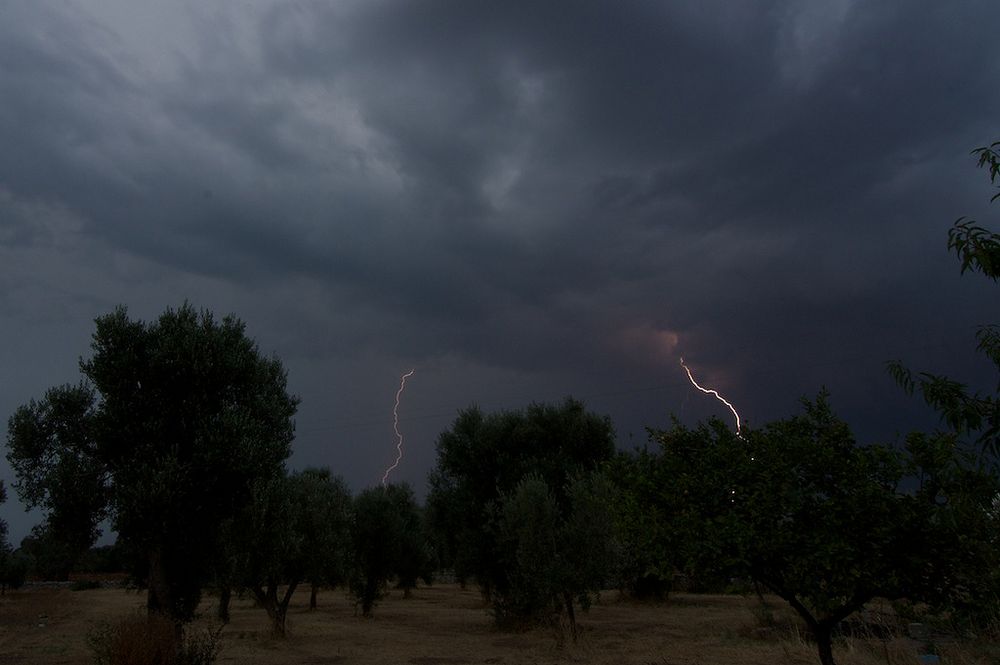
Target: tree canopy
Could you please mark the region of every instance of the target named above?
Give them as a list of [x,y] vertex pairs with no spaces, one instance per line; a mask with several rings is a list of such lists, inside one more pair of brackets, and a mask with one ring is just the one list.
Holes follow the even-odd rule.
[[406,484],[390,484],[365,489],[354,499],[352,531],[353,541],[353,568],[349,582],[351,594],[360,606],[365,617],[372,617],[374,605],[385,593],[390,580],[395,577],[407,591],[414,584],[417,577],[429,577],[430,550],[426,543],[419,510],[412,489]]
[[190,616],[198,601],[219,525],[248,502],[253,480],[273,475],[290,453],[297,399],[287,394],[285,372],[279,360],[263,356],[235,316],[216,321],[209,311],[198,312],[187,303],[175,310],[169,308],[153,323],[130,319],[124,306],[97,319],[90,358],[79,363],[86,383],[50,390],[42,401],[22,406],[11,418],[8,429],[8,457],[18,477],[18,492],[26,502],[47,508],[50,527],[62,524],[61,516],[83,508],[90,530],[106,509],[121,540],[141,557],[136,569],[149,587],[148,608],[182,619]]
[[[672,430],[653,432],[672,479],[661,491],[675,528],[680,532],[681,564],[694,575],[738,576],[754,581],[785,600],[809,626],[816,640],[821,663],[832,665],[831,634],[841,621],[874,598],[925,600],[938,603],[962,588],[962,582],[988,568],[986,533],[997,527],[990,503],[998,488],[991,474],[954,458],[952,450],[926,438],[912,438],[906,451],[883,445],[858,445],[847,425],[833,414],[825,394],[813,401],[804,401],[804,414],[734,434],[717,420],[690,430],[676,423]],[[907,478],[925,478],[917,490],[907,489]]]

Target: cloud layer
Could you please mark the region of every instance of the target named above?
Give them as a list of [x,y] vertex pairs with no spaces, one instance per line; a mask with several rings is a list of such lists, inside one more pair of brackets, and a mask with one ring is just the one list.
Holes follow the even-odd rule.
[[974,325],[990,321],[996,294],[974,277],[961,278],[944,245],[946,227],[961,214],[988,219],[989,186],[967,152],[997,137],[999,61],[994,38],[1000,7],[988,2],[763,3],[525,2],[249,2],[219,7],[190,2],[11,2],[0,13],[0,324],[4,414],[56,383],[74,381],[96,317],[121,303],[145,319],[183,301],[241,316],[265,350],[281,356],[303,401],[294,464],[328,464],[358,487],[377,481],[395,451],[389,412],[400,373],[416,366],[400,415],[413,449],[398,475],[421,488],[438,431],[473,400],[493,409],[575,394],[614,418],[624,445],[643,443],[645,425],[663,425],[671,411],[688,420],[722,412],[691,393],[677,361],[683,354],[702,382],[720,388],[754,423],[791,414],[799,396],[829,386],[834,403],[865,437],[891,437],[901,429],[933,422],[889,382],[882,365],[890,357],[984,382],[971,350]]

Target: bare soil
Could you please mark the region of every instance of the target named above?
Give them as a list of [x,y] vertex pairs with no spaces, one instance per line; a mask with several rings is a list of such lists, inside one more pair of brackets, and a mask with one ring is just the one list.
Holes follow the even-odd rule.
[[[221,646],[217,663],[291,665],[404,663],[413,665],[518,664],[556,664],[579,663],[653,665],[764,665],[819,662],[814,647],[797,634],[794,620],[778,628],[761,628],[754,616],[757,598],[677,594],[663,604],[641,604],[620,598],[616,592],[606,592],[587,614],[579,614],[580,636],[574,644],[566,626],[553,625],[515,634],[497,631],[477,591],[446,584],[417,589],[408,600],[396,591],[379,603],[373,619],[363,619],[342,590],[321,591],[318,610],[308,610],[308,590],[297,591],[289,610],[287,639],[272,638],[266,614],[248,598],[232,600],[232,622],[223,628],[213,620],[217,601],[207,596],[200,609],[201,617],[190,630],[220,630]],[[11,592],[0,598],[0,663],[80,665],[94,661],[86,639],[96,628],[144,609],[144,594],[119,588],[72,591],[66,588],[33,588]],[[851,639],[838,642],[834,653],[842,665],[912,665],[917,663],[914,645],[906,640]],[[990,662],[966,650],[946,662],[975,664]]]

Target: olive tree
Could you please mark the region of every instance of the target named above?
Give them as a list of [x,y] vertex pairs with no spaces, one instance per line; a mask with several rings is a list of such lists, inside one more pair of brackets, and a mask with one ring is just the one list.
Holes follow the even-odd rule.
[[419,509],[411,488],[405,484],[390,484],[366,489],[355,498],[353,509],[353,571],[350,578],[349,587],[352,595],[360,606],[364,617],[371,617],[376,601],[383,597],[391,580],[396,578],[407,594],[417,578],[428,574],[429,548],[424,540]]
[[151,322],[130,319],[124,306],[96,320],[91,357],[79,363],[86,383],[63,391],[76,399],[76,410],[54,409],[62,395],[50,391],[42,402],[21,407],[10,420],[8,431],[8,457],[17,474],[18,492],[30,502],[50,508],[50,517],[70,508],[62,497],[68,487],[89,498],[89,490],[102,499],[87,504],[90,515],[82,524],[96,524],[96,516],[106,509],[123,544],[136,555],[136,572],[148,587],[147,606],[181,621],[191,617],[210,570],[220,526],[250,500],[250,489],[258,479],[271,477],[290,454],[297,400],[286,392],[286,374],[279,359],[264,356],[245,332],[245,325],[232,315],[217,322],[211,313],[185,304]]
[[97,454],[96,397],[92,388],[84,383],[50,388],[39,402],[34,400],[16,410],[9,420],[7,457],[17,477],[14,486],[26,508],[42,508],[46,519],[31,534],[44,545],[46,564],[38,571],[54,580],[66,580],[75,562],[100,535],[99,523],[106,516],[108,500],[108,480],[106,471]]
[[496,593],[493,599],[494,614],[501,625],[514,625],[527,621],[541,621],[566,613],[574,640],[577,636],[575,604],[588,610],[594,596],[609,578],[616,565],[617,549],[613,510],[613,487],[601,473],[592,473],[574,477],[567,488],[568,506],[563,510],[545,481],[539,475],[528,473],[513,491],[503,496],[498,504],[496,523],[498,552],[507,574],[507,587],[503,593]]
[[293,500],[296,504],[294,525],[301,539],[301,555],[303,562],[303,578],[310,583],[310,609],[316,609],[318,589],[323,586],[334,586],[348,582],[351,551],[352,498],[350,491],[342,478],[334,476],[328,468],[308,468],[292,475],[292,488]]
[[505,609],[520,606],[507,597],[513,592],[511,560],[502,557],[498,539],[502,531],[498,526],[503,498],[512,495],[529,473],[544,483],[557,507],[560,520],[569,515],[570,497],[568,491],[572,477],[594,471],[612,457],[614,450],[614,433],[609,419],[588,412],[580,401],[568,399],[560,405],[533,404],[522,410],[485,414],[475,406],[461,412],[450,429],[440,435],[437,446],[437,464],[430,477],[431,486],[428,501],[438,542],[445,545],[440,549],[450,555],[459,578],[474,577],[484,596],[492,602],[499,616],[508,614]]

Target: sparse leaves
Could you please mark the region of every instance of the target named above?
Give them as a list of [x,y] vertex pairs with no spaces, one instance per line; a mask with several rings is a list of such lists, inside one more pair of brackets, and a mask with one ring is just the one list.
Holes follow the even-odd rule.
[[[915,375],[897,360],[888,364],[888,372],[907,393],[920,392],[927,404],[940,414],[943,423],[955,433],[976,444],[984,455],[1000,455],[1000,380],[999,376],[995,395],[973,392],[962,383],[944,376],[927,373]],[[948,232],[948,248],[956,253],[961,265],[961,272],[976,271],[995,281],[1000,279],[1000,235],[961,217]],[[992,324],[981,326],[977,332],[978,350],[983,353],[1000,375],[1000,326]],[[978,166],[987,168],[991,183],[995,184],[1000,176],[1000,141],[976,149],[971,153],[978,156]],[[1000,197],[998,192],[991,200]]]

